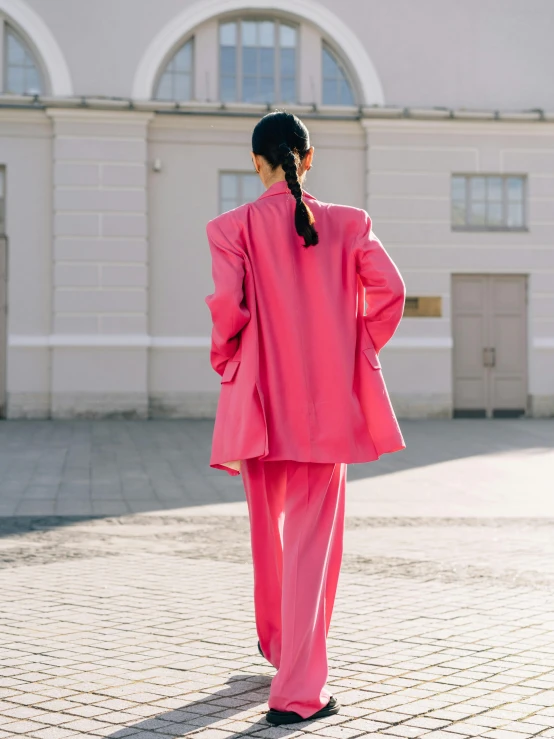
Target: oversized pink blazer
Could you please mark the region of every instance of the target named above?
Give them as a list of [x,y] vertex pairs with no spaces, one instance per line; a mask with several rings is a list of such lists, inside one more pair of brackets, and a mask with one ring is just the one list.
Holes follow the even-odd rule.
[[[294,227],[295,201],[284,180],[271,185],[255,202],[240,206],[208,222],[207,229],[215,290],[206,299],[213,319],[211,366],[221,375],[221,389],[215,422],[210,465],[238,475],[222,463],[256,457],[265,460],[360,463],[375,460],[382,454],[405,448],[382,375],[378,353],[393,335],[402,315],[406,289],[398,270],[371,229],[371,221],[365,210],[321,202],[305,192],[304,196],[315,217],[320,244],[305,248]],[[368,305],[364,315],[364,286]]]

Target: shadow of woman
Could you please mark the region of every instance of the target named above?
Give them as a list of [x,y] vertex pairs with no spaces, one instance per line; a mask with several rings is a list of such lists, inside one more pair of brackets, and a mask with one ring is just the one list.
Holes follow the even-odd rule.
[[[225,739],[234,739],[273,727],[266,720],[268,690],[272,679],[270,675],[250,674],[239,674],[229,678],[224,688],[205,697],[132,724],[121,727],[106,735],[106,739],[121,739],[135,736],[139,739],[175,739],[186,736],[223,721],[227,722],[217,727],[225,731]],[[297,725],[279,727],[279,737],[298,731]]]

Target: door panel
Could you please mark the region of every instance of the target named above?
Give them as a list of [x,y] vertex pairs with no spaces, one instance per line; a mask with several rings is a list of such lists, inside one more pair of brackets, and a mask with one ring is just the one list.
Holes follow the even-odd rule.
[[454,346],[454,408],[459,411],[484,411],[487,405],[488,389],[488,378],[483,366],[482,347],[486,345],[486,296],[487,280],[485,276],[464,275],[455,278],[453,285],[453,317],[455,341]]
[[495,346],[496,362],[491,371],[491,404],[493,411],[509,409],[522,410],[526,408],[527,389],[526,314],[526,288],[525,277],[516,275],[512,276],[496,276],[491,279],[492,311],[491,320],[491,346]]
[[479,415],[496,416],[519,415],[525,413],[527,402],[527,345],[526,322],[526,277],[519,275],[461,275],[453,277],[454,391],[455,415]]
[[503,373],[523,375],[525,371],[526,360],[525,343],[525,328],[522,324],[521,318],[517,316],[493,316],[491,343],[495,350],[495,374],[499,376]]

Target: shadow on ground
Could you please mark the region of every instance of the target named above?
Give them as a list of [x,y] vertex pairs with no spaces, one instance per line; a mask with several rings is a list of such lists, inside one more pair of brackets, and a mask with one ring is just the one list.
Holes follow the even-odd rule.
[[[9,517],[9,524],[0,527],[0,535],[10,535],[35,528],[52,528],[92,518],[177,509],[244,501],[242,479],[208,467],[213,424],[210,420],[84,421],[7,421],[0,424],[0,518]],[[474,456],[519,451],[533,453],[554,448],[554,420],[520,420],[405,421],[401,423],[407,446],[402,452],[385,456],[373,463],[348,466],[348,481],[355,481]]]
[[[225,687],[219,691],[185,705],[135,723],[131,723],[124,729],[119,729],[110,734],[106,735],[107,739],[120,739],[127,735],[129,728],[141,732],[154,732],[163,730],[163,737],[173,731],[176,736],[185,736],[225,720],[226,739],[238,739],[259,730],[272,728],[265,718],[266,707],[262,707],[263,713],[256,721],[245,722],[240,728],[233,730],[233,721],[241,722],[241,714],[257,709],[255,716],[260,710],[260,705],[266,703],[271,680],[271,676],[242,674],[230,677]],[[299,724],[278,727],[279,736],[285,737],[289,734],[298,732],[299,728],[308,728],[312,722],[308,720]],[[152,737],[160,735],[152,733]]]

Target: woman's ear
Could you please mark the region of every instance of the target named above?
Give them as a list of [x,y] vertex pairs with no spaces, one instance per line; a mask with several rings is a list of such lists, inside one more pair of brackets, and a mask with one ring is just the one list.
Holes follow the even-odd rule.
[[311,146],[306,154],[304,159],[303,161],[304,169],[307,171],[311,169],[313,165],[314,148],[315,147]]
[[261,167],[261,163],[259,161],[259,156],[251,152],[251,156],[253,164],[255,170],[259,175]]

